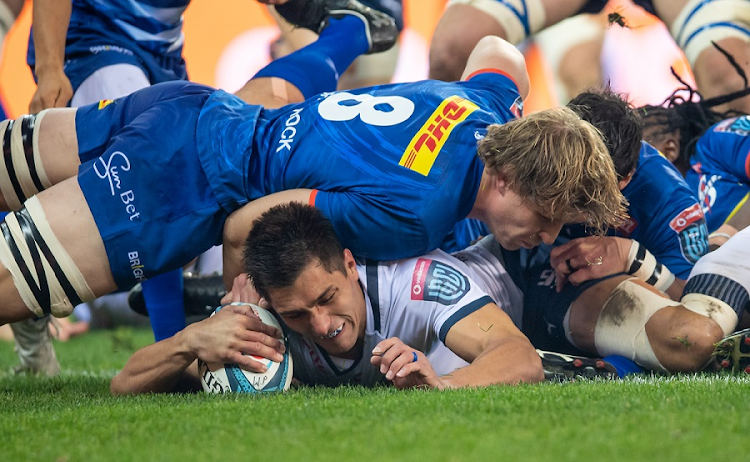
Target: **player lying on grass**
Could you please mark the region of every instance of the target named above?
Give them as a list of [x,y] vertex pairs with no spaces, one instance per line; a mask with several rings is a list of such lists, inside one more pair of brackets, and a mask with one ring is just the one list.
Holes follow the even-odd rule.
[[[330,219],[345,245],[358,256],[387,259],[423,254],[437,247],[457,220],[469,216],[485,221],[497,239],[507,248],[531,247],[543,241],[552,242],[565,222],[586,220],[596,229],[618,223],[624,215],[623,197],[618,190],[614,168],[598,132],[568,109],[556,108],[515,119],[522,96],[529,91],[523,56],[513,46],[493,36],[481,41],[467,68],[466,81],[451,83],[427,81],[324,94],[275,110],[249,105],[223,91],[188,83],[159,84],[114,101],[75,109],[51,109],[43,117],[25,116],[5,132],[6,149],[20,165],[4,162],[0,167],[0,190],[4,203],[15,209],[28,197],[25,205],[5,219],[0,244],[0,324],[43,315],[68,316],[74,305],[184,265],[213,245],[223,243],[226,281],[240,273],[242,243],[255,218],[275,204],[291,202],[313,203]],[[352,56],[371,49],[368,16],[344,15],[340,22],[354,29]],[[256,79],[273,97],[274,79]],[[295,85],[282,81],[288,90]]]
[[[254,223],[246,242],[245,265],[257,291],[243,278],[237,280],[230,295],[236,300],[258,303],[261,295],[290,329],[288,345],[294,361],[294,377],[303,383],[332,386],[351,383],[370,386],[391,380],[397,388],[423,387],[444,388],[541,381],[544,377],[539,355],[498,305],[512,303],[516,294],[506,290],[496,302],[470,277],[471,271],[460,261],[438,250],[421,257],[385,262],[356,260],[349,249],[342,248],[331,222],[316,207],[295,203],[273,207]],[[233,362],[254,371],[259,363],[243,356],[240,352],[255,351],[271,359],[281,360],[282,343],[278,340],[280,333],[261,323],[247,306],[227,306],[210,318],[189,326],[172,338],[147,346],[135,353],[110,385],[114,394],[172,391],[176,389],[200,389],[196,359],[229,364]]]

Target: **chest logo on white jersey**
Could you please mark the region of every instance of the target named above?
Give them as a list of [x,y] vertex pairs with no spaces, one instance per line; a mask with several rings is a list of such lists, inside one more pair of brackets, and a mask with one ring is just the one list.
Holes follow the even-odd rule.
[[448,265],[431,259],[419,258],[413,271],[411,289],[411,299],[437,302],[444,305],[453,305],[462,299],[469,291],[471,287],[468,279],[463,273]]

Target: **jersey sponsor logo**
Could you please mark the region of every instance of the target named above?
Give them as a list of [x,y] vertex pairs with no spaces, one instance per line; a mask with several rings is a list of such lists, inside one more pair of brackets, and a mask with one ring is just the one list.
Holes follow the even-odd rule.
[[716,132],[722,132],[733,133],[742,136],[746,136],[750,135],[750,117],[746,116],[741,116],[743,117],[734,118],[726,120],[718,124],[714,130]]
[[684,210],[670,221],[670,226],[674,231],[679,232],[683,231],[689,226],[697,221],[704,220],[704,215],[699,204],[694,204]]
[[512,114],[517,118],[518,118],[522,117],[523,113],[523,100],[519,95],[509,109]]
[[708,249],[708,231],[703,212],[699,204],[694,204],[684,210],[677,216],[670,221],[670,226],[678,235],[680,242],[682,255],[688,261],[692,263],[697,262],[699,258],[707,253]]
[[107,99],[99,101],[98,108],[98,110],[101,110],[110,104],[114,102],[114,100],[110,99]]
[[282,130],[276,151],[277,153],[283,149],[290,150],[295,139],[296,131],[296,125],[298,125],[301,119],[299,114],[303,110],[299,108],[294,110],[287,119],[285,123],[285,128]]
[[717,195],[717,191],[715,187],[716,182],[721,179],[721,176],[715,175],[701,175],[698,187],[698,200],[704,214],[710,213],[712,208],[716,201]]
[[125,212],[129,216],[129,221],[140,220],[140,214],[137,210],[135,204],[135,194],[131,188],[126,190],[123,186],[123,180],[122,173],[130,171],[131,164],[128,157],[120,151],[115,151],[105,160],[104,156],[97,159],[93,165],[93,169],[98,177],[108,181],[110,192],[112,196],[118,195],[124,206]]
[[444,100],[431,115],[422,127],[412,139],[398,164],[423,175],[428,176],[439,153],[455,127],[473,112],[478,109],[477,105],[461,97],[454,95]]
[[130,263],[130,267],[135,280],[139,282],[142,282],[146,280],[145,274],[143,269],[144,267],[137,251],[132,251],[127,253]]
[[462,273],[448,265],[431,259],[418,258],[412,277],[411,296],[412,300],[434,301],[444,305],[451,305],[455,304],[468,293],[471,287],[468,278]]
[[631,217],[628,217],[620,227],[618,228],[618,232],[624,237],[630,236],[634,232],[638,225],[637,221]]

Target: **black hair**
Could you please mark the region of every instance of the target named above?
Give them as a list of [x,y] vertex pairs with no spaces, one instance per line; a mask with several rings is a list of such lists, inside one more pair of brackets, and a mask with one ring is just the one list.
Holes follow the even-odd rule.
[[243,255],[245,271],[252,280],[258,293],[272,304],[267,290],[291,287],[305,268],[312,263],[322,265],[325,270],[331,273],[336,270],[346,273],[343,255],[343,248],[330,221],[316,207],[294,202],[273,207],[264,213],[254,222],[246,240]]
[[637,166],[642,138],[642,127],[640,118],[635,108],[621,95],[612,91],[609,86],[603,89],[588,89],[575,97],[566,105],[571,109],[581,118],[595,126],[602,134],[603,138],[613,160],[618,179],[621,180],[631,173]]
[[695,147],[698,140],[711,126],[725,119],[747,114],[741,111],[733,110],[718,112],[711,108],[727,103],[750,94],[750,90],[746,74],[736,61],[734,57],[714,42],[713,46],[727,58],[744,82],[744,88],[738,91],[708,99],[704,99],[700,93],[688,84],[671,67],[671,72],[683,86],[671,94],[667,99],[657,106],[648,105],[638,108],[643,120],[644,128],[655,127],[661,127],[652,134],[656,137],[677,131],[680,135],[680,151],[677,158],[673,163],[682,171],[688,170],[690,166],[690,159],[695,152]]

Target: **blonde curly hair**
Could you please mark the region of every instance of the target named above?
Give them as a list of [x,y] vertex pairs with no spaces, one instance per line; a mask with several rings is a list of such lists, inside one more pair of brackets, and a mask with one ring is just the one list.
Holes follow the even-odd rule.
[[614,164],[598,130],[565,106],[533,113],[502,125],[490,125],[486,137],[478,143],[478,153],[490,173],[503,173],[508,186],[552,219],[567,222],[575,221],[583,214],[595,234],[605,233],[608,227],[617,227],[627,216],[627,202],[619,190]]

